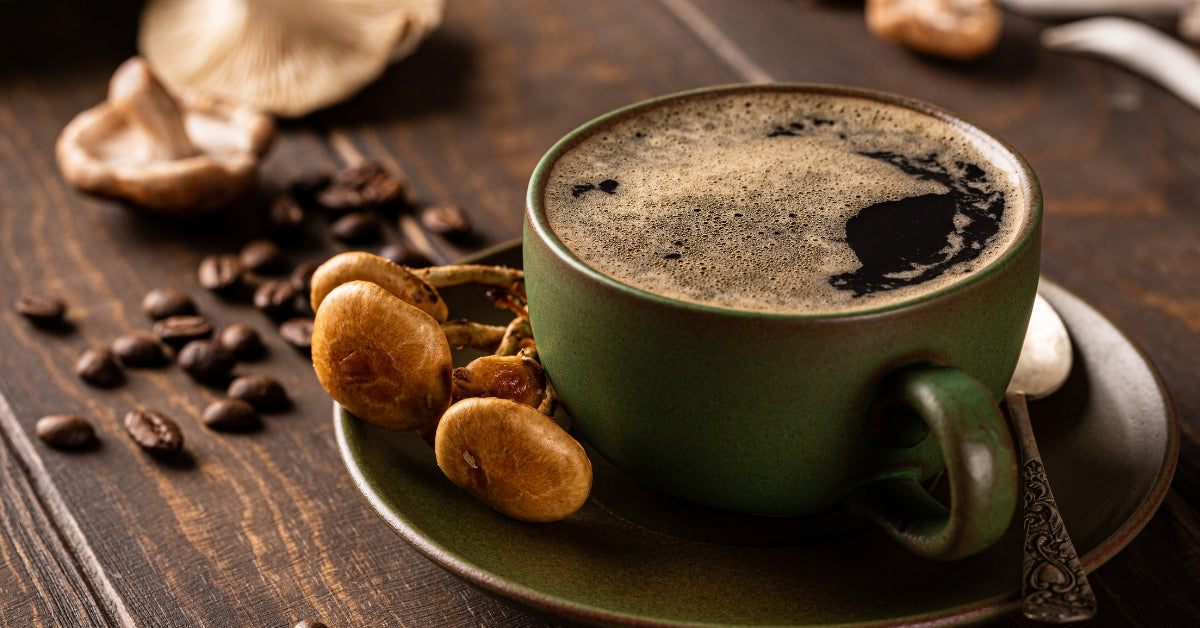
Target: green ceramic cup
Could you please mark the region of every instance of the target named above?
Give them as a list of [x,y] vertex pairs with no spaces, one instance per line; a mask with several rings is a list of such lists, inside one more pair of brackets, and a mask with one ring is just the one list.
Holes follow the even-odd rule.
[[[537,166],[529,187],[523,247],[530,319],[543,363],[577,434],[624,472],[670,495],[705,506],[749,514],[807,516],[839,511],[872,522],[913,552],[933,559],[952,560],[983,550],[1003,534],[1015,513],[1017,474],[1012,440],[998,405],[1016,364],[1038,282],[1041,214],[1040,188],[1027,162],[1001,141],[937,107],[894,95],[842,87],[774,84],[723,86],[672,95],[629,106],[583,125],[556,144]],[[980,146],[1022,192],[1020,231],[991,264],[934,293],[866,311],[841,314],[768,314],[686,303],[629,286],[591,268],[561,241],[547,221],[545,195],[551,170],[562,155],[587,138],[660,107],[734,92],[751,94],[761,90],[798,94],[817,92],[850,97],[935,118],[954,134]],[[933,499],[922,483],[944,469],[950,499]]]

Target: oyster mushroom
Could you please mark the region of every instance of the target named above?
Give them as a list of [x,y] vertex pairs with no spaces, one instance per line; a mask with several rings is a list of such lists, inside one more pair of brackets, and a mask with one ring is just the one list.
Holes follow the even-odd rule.
[[118,67],[110,81],[107,100],[75,117],[61,132],[56,143],[56,158],[64,178],[78,189],[101,196],[124,199],[144,208],[179,215],[222,208],[246,193],[256,180],[259,161],[273,139],[275,128],[272,118],[247,107],[230,105],[211,98],[189,95],[173,96],[158,81],[142,58],[134,56]]
[[870,31],[881,39],[927,54],[960,61],[973,60],[992,50],[998,42],[1002,28],[1002,13],[993,0],[868,0],[866,6],[866,22]]
[[150,0],[142,11],[138,36],[138,47],[167,85],[177,89],[195,89],[281,116],[298,117],[344,100],[380,76],[389,62],[411,53],[441,22],[444,0],[190,0]]
[[451,481],[505,515],[522,521],[547,522],[560,520],[577,511],[587,500],[592,484],[592,465],[582,446],[555,422],[535,409],[511,400],[494,398],[467,398],[454,404],[446,411],[436,431],[434,449],[438,466]]
[[423,311],[396,297],[382,287],[367,281],[356,280],[339,285],[328,294],[314,317],[312,339],[312,361],[319,381],[328,394],[352,414],[365,421],[388,429],[413,430],[436,422],[449,405],[451,389],[452,357],[448,342],[437,321]]

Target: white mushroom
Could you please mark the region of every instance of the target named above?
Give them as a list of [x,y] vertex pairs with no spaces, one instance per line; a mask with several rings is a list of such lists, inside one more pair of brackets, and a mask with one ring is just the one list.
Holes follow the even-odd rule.
[[1002,13],[992,0],[868,0],[866,6],[866,20],[869,30],[883,40],[904,46],[919,52],[960,61],[975,59],[991,51],[998,42],[1002,28]]
[[1005,9],[1027,16],[1041,18],[1061,18],[1094,16],[1107,14],[1152,15],[1174,15],[1194,0],[999,0],[1000,5]]
[[167,85],[177,89],[193,89],[282,116],[297,117],[344,100],[380,76],[389,62],[408,54],[440,24],[445,0],[150,0],[143,10],[138,37],[139,50]]
[[118,67],[109,84],[108,100],[76,116],[61,132],[56,145],[57,161],[65,179],[82,191],[103,196],[124,199],[142,207],[175,215],[221,208],[245,194],[255,182],[259,161],[273,139],[275,128],[272,118],[247,107],[235,106],[207,97],[183,95],[177,98],[162,87],[141,57],[133,57]]
[[1090,54],[1118,63],[1160,84],[1194,107],[1200,108],[1200,57],[1187,45],[1146,24],[1126,18],[1098,17],[1045,29],[1041,37],[1042,44],[1052,50]]

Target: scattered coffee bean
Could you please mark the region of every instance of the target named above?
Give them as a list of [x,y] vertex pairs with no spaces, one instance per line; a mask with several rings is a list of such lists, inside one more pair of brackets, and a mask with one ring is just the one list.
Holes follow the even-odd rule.
[[206,426],[212,429],[222,431],[248,431],[261,427],[262,421],[256,409],[248,402],[236,399],[222,399],[209,404],[202,413],[201,419]]
[[290,402],[284,388],[278,381],[271,377],[263,375],[249,375],[236,378],[232,381],[227,389],[227,396],[232,399],[236,399],[247,402],[260,412],[276,411],[286,409]]
[[388,172],[379,162],[366,162],[359,165],[345,168],[336,172],[327,185],[316,193],[315,198],[321,206],[334,211],[346,211],[403,201],[406,186],[403,178]]
[[149,317],[154,320],[158,320],[172,316],[178,316],[193,315],[197,313],[196,305],[191,297],[183,291],[172,288],[157,288],[149,291],[145,294],[141,302],[141,309]]
[[240,284],[243,270],[239,257],[233,254],[214,254],[203,258],[198,269],[198,280],[200,285],[206,289],[218,292],[227,291]]
[[177,357],[177,361],[183,370],[196,380],[203,383],[214,384],[226,384],[231,372],[236,365],[236,359],[233,353],[213,340],[202,339],[191,341],[182,348]]
[[171,316],[158,321],[153,326],[154,333],[165,343],[174,348],[178,348],[194,340],[210,338],[213,332],[212,323],[206,318],[199,315],[190,315],[186,316]]
[[329,231],[336,238],[346,243],[358,244],[378,241],[382,235],[382,226],[378,218],[370,213],[359,211],[353,211],[339,218],[330,224]]
[[271,240],[263,238],[259,238],[247,242],[241,249],[239,253],[239,261],[243,268],[259,274],[277,274],[285,271],[291,266],[286,255],[278,244]]
[[114,353],[109,348],[93,348],[84,352],[78,359],[75,365],[75,372],[83,380],[89,384],[101,387],[114,387],[124,382],[124,373]]
[[276,197],[267,208],[266,219],[267,227],[273,236],[277,237],[281,236],[288,237],[294,235],[300,231],[305,218],[305,212],[300,203],[290,194],[283,194]]
[[471,227],[467,214],[457,205],[444,203],[425,207],[420,211],[419,218],[422,225],[431,232],[448,237],[460,236],[469,232]]
[[156,411],[140,409],[128,412],[124,419],[124,428],[137,445],[149,453],[155,455],[166,455],[180,450],[183,445],[183,435],[176,422],[166,415]]
[[83,448],[93,443],[96,439],[94,427],[86,418],[80,416],[67,414],[54,414],[42,417],[36,422],[35,431],[37,437],[54,448],[68,450]]
[[57,297],[46,295],[28,295],[20,298],[15,305],[16,311],[37,326],[52,326],[60,324],[65,320],[66,302]]
[[311,290],[311,279],[315,271],[320,266],[319,262],[307,261],[299,264],[294,268],[289,278],[290,283],[300,296],[307,297]]
[[217,341],[220,345],[231,352],[237,360],[250,361],[258,359],[264,356],[266,352],[266,347],[257,331],[251,326],[240,323],[234,323],[225,328],[218,334]]
[[117,337],[112,341],[110,348],[120,361],[123,366],[159,366],[167,363],[167,354],[157,335],[142,331],[134,331]]
[[414,248],[405,244],[396,242],[386,245],[379,251],[378,255],[406,267],[415,268],[421,268],[433,265],[433,262],[426,256]]
[[298,351],[305,354],[311,353],[313,326],[313,319],[309,317],[297,317],[284,321],[279,328],[279,333],[284,340]]
[[269,280],[260,285],[255,291],[253,297],[253,303],[256,308],[268,316],[277,319],[283,319],[294,313],[294,303],[298,293],[288,280],[276,279],[278,280]]
[[315,194],[329,186],[332,181],[332,174],[325,170],[318,170],[299,175],[291,180],[288,186],[288,192],[295,200],[303,205],[313,202]]
[[294,628],[329,628],[326,624],[322,622],[314,620],[302,620],[295,625]]

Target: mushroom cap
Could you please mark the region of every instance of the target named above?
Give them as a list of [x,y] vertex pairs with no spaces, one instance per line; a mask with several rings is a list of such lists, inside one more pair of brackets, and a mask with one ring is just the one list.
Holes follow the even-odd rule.
[[170,108],[164,115],[183,127],[187,148],[180,157],[164,146],[164,138],[155,136],[154,129],[132,118],[130,110],[114,100],[120,82],[132,76],[140,82],[138,89],[162,90],[140,57],[127,60],[114,74],[109,100],[79,114],[61,131],[56,143],[56,158],[65,179],[83,191],[102,196],[125,199],[141,207],[177,215],[221,208],[245,194],[255,182],[258,164],[276,133],[273,119],[246,106],[236,106],[210,97],[193,94],[156,94],[168,100],[154,99],[155,105]]
[[312,361],[319,381],[328,394],[352,414],[365,421],[388,429],[413,430],[435,422],[449,405],[451,390],[452,354],[444,333],[432,317],[371,282],[356,280],[338,286],[330,292],[315,315],[312,336]]
[[382,287],[393,295],[427,313],[440,323],[448,319],[448,307],[434,287],[402,266],[386,258],[363,251],[347,251],[335,255],[324,262],[315,270],[310,280],[310,305],[314,312],[318,311],[323,301],[334,288],[349,281],[358,280],[368,281]]
[[389,62],[411,53],[424,38],[440,25],[445,0],[150,0],[142,11],[137,46],[166,84],[176,90],[193,89],[285,117],[298,117],[344,100],[380,76]]
[[869,30],[882,40],[901,45],[922,53],[959,61],[969,61],[980,57],[994,49],[1000,39],[1003,22],[1003,13],[993,0],[868,0],[865,9],[866,22]]
[[456,402],[446,411],[437,427],[434,448],[438,466],[451,481],[507,516],[523,521],[544,522],[561,520],[581,508],[589,496],[593,478],[592,465],[583,447],[553,420],[530,407],[508,399],[475,397]]

